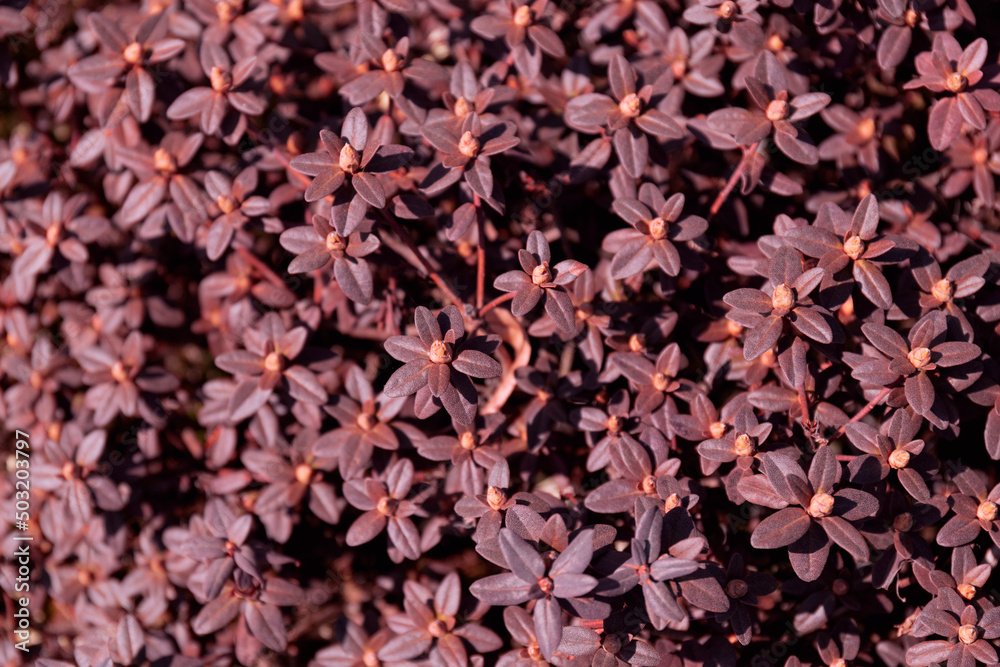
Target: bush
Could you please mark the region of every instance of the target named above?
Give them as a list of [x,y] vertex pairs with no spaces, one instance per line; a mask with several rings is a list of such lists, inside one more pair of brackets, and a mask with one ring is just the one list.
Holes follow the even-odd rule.
[[0,413],[11,443],[3,482],[4,602],[11,640],[0,644],[0,664],[45,667],[287,665],[318,667],[633,667],[997,664],[1000,610],[992,569],[1000,556],[999,232],[1000,74],[995,3],[982,0],[835,2],[737,0],[550,2],[543,0],[257,0],[42,3],[0,6],[0,304]]

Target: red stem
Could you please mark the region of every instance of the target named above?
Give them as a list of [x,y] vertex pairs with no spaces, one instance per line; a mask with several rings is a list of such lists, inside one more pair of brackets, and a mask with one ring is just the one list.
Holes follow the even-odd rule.
[[834,438],[840,437],[845,432],[847,425],[854,423],[860,420],[879,404],[893,389],[886,387],[863,408],[857,413],[835,433]]
[[415,245],[412,240],[406,232],[389,212],[384,209],[379,209],[380,214],[392,228],[397,237],[405,243],[408,248],[422,265],[418,267],[423,269],[453,304],[458,307],[465,317],[463,302],[433,268]]
[[482,204],[480,196],[477,193],[474,197],[474,204],[476,208],[478,236],[477,245],[477,274],[476,297],[476,306],[477,310],[482,310],[484,302],[486,265],[485,244],[485,212],[482,208]]
[[478,313],[480,318],[484,317],[486,313],[498,306],[514,298],[516,292],[509,292],[498,297],[480,309]]
[[713,202],[710,208],[708,216],[709,221],[719,211],[731,193],[740,177],[746,162],[753,153],[756,152],[760,142],[756,142],[745,150],[740,162],[729,179],[726,185]]
[[246,248],[242,246],[234,246],[236,251],[249,263],[259,271],[268,281],[277,286],[285,286],[285,284],[275,272]]

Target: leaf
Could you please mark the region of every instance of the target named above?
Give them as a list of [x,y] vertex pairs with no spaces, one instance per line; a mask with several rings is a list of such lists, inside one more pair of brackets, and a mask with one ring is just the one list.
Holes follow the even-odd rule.
[[346,536],[346,541],[349,546],[356,546],[367,543],[376,537],[386,528],[387,522],[386,516],[377,510],[369,510],[360,515],[352,524],[349,529]]
[[529,600],[539,597],[541,593],[536,584],[525,582],[516,575],[511,573],[487,576],[476,581],[470,586],[470,592],[479,600],[489,605],[500,606],[519,605]]
[[950,548],[964,545],[969,543],[976,539],[981,530],[979,523],[975,518],[969,518],[958,516],[953,516],[940,530],[937,535],[936,540],[939,545]]
[[591,575],[565,572],[553,577],[554,586],[552,592],[552,596],[558,598],[572,598],[581,597],[591,592],[599,581]]
[[340,134],[342,139],[346,140],[353,147],[358,151],[361,152],[368,142],[369,125],[364,112],[361,108],[352,108],[343,121]]
[[[446,667],[466,667],[468,664],[468,655],[464,645],[460,637],[453,633],[449,633],[439,638],[435,645],[435,649],[444,661]],[[474,626],[464,626],[467,627],[476,627]]]
[[411,630],[394,637],[378,650],[377,657],[382,661],[408,661],[418,657],[427,651],[434,640],[423,630]]
[[945,663],[948,659],[955,645],[947,641],[939,640],[922,642],[912,646],[907,650],[905,656],[906,664],[912,667],[925,667],[933,663]]
[[812,523],[812,518],[799,507],[783,509],[766,518],[755,528],[751,538],[751,545],[756,548],[765,549],[779,548],[790,545],[806,535]]
[[272,389],[260,387],[257,379],[250,379],[239,384],[233,393],[229,405],[229,419],[237,423],[255,414],[266,404],[272,393]]
[[664,583],[652,581],[643,586],[643,595],[645,599],[646,607],[652,618],[655,627],[660,630],[666,627],[667,622],[681,623],[685,618],[684,612],[678,604],[674,595]]
[[[593,536],[594,532],[591,528],[581,531],[550,566],[550,576],[559,575],[565,573],[582,573],[589,565],[593,552]],[[569,597],[578,597],[577,594]]]
[[545,574],[545,565],[541,557],[530,544],[506,528],[500,532],[500,547],[509,569],[522,580],[529,583],[535,582]]
[[435,607],[439,613],[448,616],[453,616],[457,614],[460,606],[462,594],[461,579],[457,572],[451,572],[441,581],[435,594]]
[[980,347],[972,343],[956,341],[938,344],[932,350],[933,354],[932,361],[937,365],[941,367],[951,367],[970,362],[979,358],[982,353]]
[[[600,638],[598,634],[589,628],[571,625],[563,628],[562,639],[557,649],[557,653],[561,655],[578,656],[584,656],[593,655],[600,646]],[[515,636],[515,639],[521,640]]]
[[928,116],[928,135],[932,146],[935,150],[944,151],[958,137],[963,121],[963,116],[956,103],[955,98],[948,97],[939,99],[934,103]]
[[382,390],[387,396],[401,398],[412,394],[428,384],[428,369],[432,364],[426,359],[418,359],[407,363],[402,367],[394,372]]
[[345,181],[344,173],[338,169],[328,169],[319,173],[310,184],[305,193],[304,197],[307,202],[312,202],[320,200],[336,191],[342,186]]
[[364,172],[360,172],[353,175],[351,183],[356,193],[360,196],[368,203],[376,208],[381,209],[385,207],[386,203],[385,194],[381,184],[378,180],[376,176]]
[[826,445],[818,449],[810,465],[808,478],[815,493],[825,492],[831,493],[840,480],[842,471],[841,466],[831,448]]
[[813,522],[806,534],[796,542],[789,546],[789,558],[797,576],[807,582],[815,581],[821,576],[829,558],[831,543],[825,532],[817,523]]
[[638,492],[633,484],[625,480],[612,480],[602,485],[588,494],[584,501],[585,506],[592,511],[607,514],[614,514],[627,511],[633,506],[635,498]]
[[204,635],[216,632],[227,626],[233,620],[237,617],[240,611],[242,600],[233,595],[223,595],[208,602],[200,611],[191,622],[191,628],[197,635]]
[[856,562],[864,562],[869,560],[869,552],[867,544],[861,533],[841,517],[829,516],[820,520],[821,525],[831,539],[853,556]]
[[[572,128],[588,134],[596,134],[608,123],[609,115],[617,110],[617,104],[610,98],[605,95],[596,93],[586,93],[575,97],[568,102],[564,116],[566,124]],[[611,144],[603,139],[598,139],[590,143],[582,153],[581,163],[591,170],[602,168],[610,155]]]
[[909,347],[903,337],[889,327],[883,325],[871,323],[862,324],[862,331],[868,340],[880,351],[890,357],[906,356],[909,351]]
[[988,414],[984,436],[988,454],[994,460],[1000,460],[1000,409],[996,407]]
[[746,336],[743,350],[745,359],[752,360],[757,358],[776,344],[780,338],[783,330],[784,319],[771,315],[764,319],[762,323],[752,329]]
[[334,261],[334,275],[338,284],[348,298],[362,305],[370,303],[373,296],[373,282],[367,260],[345,257]]
[[94,13],[89,16],[89,24],[103,46],[109,50],[115,52],[120,52],[125,50],[131,40],[128,38],[117,24],[100,14]]
[[928,375],[923,372],[919,372],[907,378],[904,383],[905,396],[910,405],[917,414],[928,417],[935,400],[936,394],[933,384]]
[[560,288],[545,289],[545,311],[556,325],[559,330],[568,333],[574,333],[576,329],[576,310],[569,295]]
[[670,242],[664,239],[653,243],[652,246],[654,257],[663,272],[670,276],[676,276],[680,273],[681,267],[681,258],[675,246]]
[[287,635],[280,610],[274,606],[253,601],[247,601],[244,605],[244,616],[251,633],[263,644],[274,651],[283,652],[287,647]]
[[487,163],[489,158],[482,157],[472,162],[470,167],[467,167],[464,173],[466,181],[475,193],[485,199],[490,199],[492,195],[494,183],[492,173]]
[[891,69],[896,67],[904,61],[912,43],[912,30],[907,26],[889,25],[880,38],[877,49],[877,62],[882,69]]
[[133,662],[143,648],[145,641],[143,630],[138,620],[132,614],[128,614],[122,617],[118,624],[116,638],[117,650],[120,656],[125,659],[122,662],[129,663]]
[[659,556],[651,565],[650,574],[655,580],[662,581],[674,580],[691,574],[697,571],[702,565],[697,561],[685,558],[677,558],[669,555]]
[[619,129],[613,134],[613,142],[616,154],[627,173],[634,178],[640,178],[648,162],[648,140],[646,136],[630,125]]
[[788,133],[777,130],[773,135],[774,142],[783,154],[795,161],[807,165],[816,165],[819,160],[818,150],[809,137],[803,132],[789,125],[794,133]]
[[772,308],[772,299],[767,294],[760,290],[748,288],[742,288],[727,293],[723,298],[724,302],[732,307],[763,314],[767,314],[771,312]]
[[452,361],[452,367],[458,371],[477,378],[491,378],[500,376],[502,372],[502,366],[493,358],[477,350],[464,350]]
[[853,422],[845,425],[845,432],[851,442],[860,450],[868,454],[876,455],[880,452],[877,442],[878,432],[873,426],[863,422]]
[[730,600],[718,581],[711,574],[703,573],[698,576],[690,577],[679,582],[682,595],[690,604],[713,613],[723,613],[728,611],[731,606]]
[[785,497],[778,493],[768,481],[765,475],[745,475],[737,482],[737,488],[740,494],[749,502],[774,509],[781,509],[788,506],[789,502]]
[[851,232],[858,235],[863,239],[867,240],[873,238],[876,232],[879,221],[879,211],[877,199],[873,194],[868,194],[859,204],[856,209],[851,221]]
[[121,206],[121,220],[123,225],[131,225],[142,220],[163,200],[167,193],[167,184],[165,179],[155,177],[134,186]]
[[400,550],[407,559],[416,560],[421,556],[420,539],[420,534],[412,520],[405,517],[393,517],[388,522],[387,531],[391,544]]
[[887,280],[877,266],[871,262],[860,258],[853,264],[853,276],[860,284],[864,295],[878,307],[887,310],[892,307],[893,297],[891,289]]
[[613,94],[619,101],[628,95],[636,92],[636,75],[634,70],[624,57],[620,54],[616,53],[611,59],[608,68],[608,80]]
[[536,639],[543,656],[547,661],[551,661],[557,649],[562,638],[563,629],[562,618],[562,611],[557,601],[552,597],[540,599],[536,604],[533,615]]
[[126,78],[126,94],[129,107],[133,115],[142,122],[148,121],[152,112],[153,103],[155,99],[156,87],[152,76],[144,69],[139,66],[130,70]]
[[803,120],[819,112],[830,104],[831,100],[830,96],[824,93],[806,93],[795,97],[791,101],[792,112],[788,119],[793,122]]
[[794,328],[809,338],[816,341],[829,344],[833,341],[833,331],[829,323],[823,315],[813,307],[796,307],[792,312],[791,322]]
[[409,336],[393,336],[385,340],[384,346],[386,351],[394,358],[400,361],[409,362],[427,358],[428,350],[427,345],[417,338]]
[[297,400],[317,405],[321,405],[327,401],[327,393],[314,374],[303,366],[290,366],[284,373],[285,377],[289,384],[289,394]]
[[[570,161],[570,177],[573,183],[583,182],[593,179],[607,163],[612,153],[612,143],[604,138],[599,138],[592,141]],[[577,97],[570,101],[564,117],[568,126],[579,128],[575,125],[570,121],[570,108],[581,98]],[[607,112],[601,118],[601,122],[607,117]],[[600,97],[608,100],[604,95],[598,95]]]
[[801,227],[788,230],[783,236],[785,240],[798,250],[811,257],[818,258],[822,257],[830,251],[842,251],[842,244],[832,232],[815,227]]
[[647,111],[635,121],[636,125],[644,132],[650,135],[663,139],[681,139],[684,135],[684,131],[678,124],[665,113],[656,109],[651,109]]
[[957,633],[959,622],[952,614],[945,610],[925,607],[917,617],[913,627],[913,636],[922,637],[933,635],[949,637]]
[[653,258],[653,245],[646,236],[635,239],[623,246],[614,256],[611,266],[611,273],[612,277],[619,280],[627,278],[643,272]]
[[867,519],[875,515],[879,508],[879,503],[876,497],[866,491],[850,488],[843,488],[834,493],[835,502],[833,512],[837,515],[849,521],[857,521]]

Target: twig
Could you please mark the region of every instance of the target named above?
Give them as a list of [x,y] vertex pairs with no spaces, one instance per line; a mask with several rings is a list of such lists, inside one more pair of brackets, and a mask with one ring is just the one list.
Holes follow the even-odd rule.
[[503,310],[498,310],[489,318],[492,330],[499,332],[503,340],[515,352],[515,356],[508,361],[507,353],[501,347],[499,353],[505,367],[501,380],[495,388],[487,403],[479,413],[485,415],[498,412],[515,390],[517,386],[516,370],[529,364],[531,356],[532,346],[528,341],[523,327],[517,318],[507,311]]
[[259,271],[268,281],[277,286],[285,287],[286,283],[269,267],[246,248],[242,246],[236,245],[235,250],[250,264]]
[[478,313],[480,318],[484,317],[486,313],[490,312],[494,308],[508,301],[513,299],[517,292],[509,292],[498,297],[480,309]]
[[863,408],[856,414],[834,434],[834,439],[844,434],[846,428],[849,424],[857,422],[865,416],[885,398],[893,389],[886,387]]
[[433,268],[427,260],[419,251],[409,236],[390,213],[384,209],[378,209],[385,221],[392,227],[394,233],[403,241],[419,262],[421,266],[417,267],[423,269],[445,295],[462,313],[465,319],[464,305],[462,301]]
[[804,387],[798,387],[798,401],[802,414],[803,424],[806,425],[812,424],[809,415],[808,403]]
[[313,285],[313,300],[316,305],[320,305],[322,303],[324,282],[322,273],[323,269],[314,270],[313,275],[314,284]]
[[477,272],[476,295],[476,305],[477,311],[482,311],[484,302],[486,265],[485,244],[485,212],[482,207],[481,197],[476,193],[474,196],[474,204],[476,208],[478,237],[477,246]]
[[708,218],[709,220],[716,215],[731,193],[740,177],[747,161],[752,154],[756,152],[760,142],[755,142],[745,150],[740,162],[729,179],[726,185],[713,202],[709,210]]

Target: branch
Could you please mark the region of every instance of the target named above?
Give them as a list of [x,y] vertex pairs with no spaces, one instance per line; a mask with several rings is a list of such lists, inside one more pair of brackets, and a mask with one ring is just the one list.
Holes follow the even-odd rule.
[[422,269],[428,275],[451,302],[462,312],[463,318],[466,318],[463,302],[434,269],[415,245],[407,233],[386,209],[378,209],[383,218],[390,226],[397,237],[404,242],[419,262],[419,265],[414,264],[415,268]]
[[504,303],[513,299],[517,292],[509,292],[498,297],[480,309],[478,314],[481,319],[487,313],[496,307]]
[[739,163],[723,189],[717,196],[710,207],[708,217],[709,220],[716,215],[731,193],[740,177],[747,162],[750,156],[756,152],[760,142],[755,142],[745,150]]
[[863,408],[857,413],[835,433],[833,437],[836,438],[844,434],[847,426],[858,421],[863,418],[887,396],[893,389],[888,387],[885,388]]
[[476,307],[479,312],[483,309],[484,300],[486,267],[485,244],[485,212],[482,208],[482,203],[479,194],[474,194],[474,204],[476,208],[478,238],[477,243],[477,273],[476,296]]

